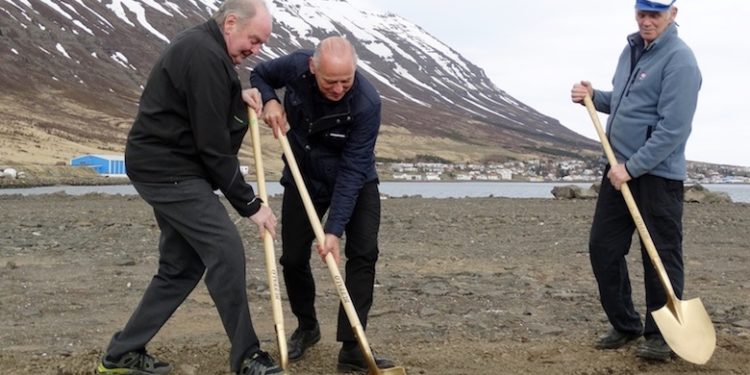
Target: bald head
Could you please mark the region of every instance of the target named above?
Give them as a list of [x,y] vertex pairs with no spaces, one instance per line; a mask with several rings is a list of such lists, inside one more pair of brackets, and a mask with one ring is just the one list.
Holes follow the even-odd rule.
[[336,36],[326,38],[319,43],[313,55],[310,59],[309,66],[311,73],[315,76],[318,87],[322,95],[326,98],[333,101],[341,100],[345,94],[349,91],[354,83],[357,61],[357,56],[353,47],[349,41],[341,37]]
[[356,67],[358,59],[356,52],[350,42],[345,38],[338,36],[334,36],[323,39],[316,48],[313,57],[313,63],[319,68],[323,59],[326,62],[347,63]]

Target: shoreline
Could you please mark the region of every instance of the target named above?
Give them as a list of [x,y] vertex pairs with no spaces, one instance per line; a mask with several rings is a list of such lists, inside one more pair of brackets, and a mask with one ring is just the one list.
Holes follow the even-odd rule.
[[[429,187],[418,182],[404,183],[385,181],[380,186],[380,200],[423,199],[454,200],[493,198],[498,199],[558,201],[596,201],[596,187],[567,184],[543,183],[511,183],[489,184],[485,183],[463,184],[444,182],[444,185]],[[79,181],[75,184],[57,184],[0,186],[0,200],[7,200],[16,197],[38,197],[61,196],[84,198],[88,196],[139,196],[129,181],[112,179],[102,183],[98,181]],[[746,186],[724,186],[710,185],[695,189],[686,185],[684,203],[708,205],[719,203],[735,203],[741,205],[750,205],[750,188]],[[269,197],[280,199],[283,195],[283,188],[278,182],[272,182],[267,186]],[[256,184],[255,180],[249,183]]]
[[[124,185],[131,185],[130,179],[123,177],[106,177],[102,176],[86,177],[71,177],[29,177],[14,179],[0,179],[0,190],[5,189],[15,189],[58,186],[101,186]],[[380,178],[380,183],[409,184],[423,184],[427,185],[444,183],[449,184],[552,184],[561,186],[572,185],[596,184],[600,181],[535,181],[513,180],[502,180],[498,181],[490,180],[473,180],[469,181],[459,180],[419,181],[410,181],[394,179],[384,179]],[[685,186],[700,185],[739,186],[750,186],[750,183],[728,183],[714,182],[706,183],[685,181]],[[246,181],[252,184],[258,181],[254,179]]]
[[[100,175],[89,169],[64,165],[49,166],[36,165],[22,167],[17,170],[24,172],[24,177],[14,178],[0,178],[0,190],[7,189],[17,189],[58,186],[94,186],[131,185],[130,179],[126,176],[120,177],[113,177]],[[425,186],[444,184],[505,184],[509,185],[516,184],[553,184],[557,186],[576,185],[580,186],[585,185],[593,186],[600,183],[601,179],[589,180],[554,181],[522,180],[518,179],[506,180],[461,180],[457,179],[443,180],[407,180],[382,177],[389,174],[381,173],[380,182],[392,184],[419,184]],[[684,182],[686,187],[693,185],[750,186],[750,183],[704,182],[688,180]],[[249,174],[244,177],[250,184],[257,181],[254,174]],[[280,177],[272,174],[266,176],[266,180],[275,182]]]
[[[409,198],[433,198],[456,199],[461,198],[502,197],[514,199],[522,198],[591,200],[596,198],[599,181],[563,181],[475,180],[407,181],[395,179],[380,179],[381,198],[386,199]],[[129,178],[97,175],[94,171],[57,165],[55,168],[31,171],[21,178],[0,178],[0,195],[41,195],[52,194],[83,195],[87,194],[136,195]],[[729,200],[734,203],[750,204],[750,184],[740,183],[727,183],[703,184],[696,182],[685,182],[686,202],[715,202],[721,200]],[[268,184],[269,194],[281,196],[284,188],[271,176]],[[244,176],[246,181],[255,187],[257,183],[254,174]],[[691,192],[696,185],[700,186],[695,193]]]
[[122,185],[131,185],[130,180],[126,178],[112,177],[105,177],[97,176],[95,177],[88,177],[84,178],[80,177],[28,177],[16,179],[0,179],[0,190],[5,189],[17,189],[41,187],[60,186],[99,186]]

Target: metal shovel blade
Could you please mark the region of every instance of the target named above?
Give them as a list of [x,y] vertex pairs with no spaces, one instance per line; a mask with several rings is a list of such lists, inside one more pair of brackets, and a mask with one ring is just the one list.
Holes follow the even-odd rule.
[[392,367],[394,368],[383,369],[379,369],[378,373],[368,372],[368,375],[406,375],[406,370],[402,367]]
[[711,320],[700,299],[696,298],[687,301],[673,300],[674,312],[670,308],[669,303],[663,307],[651,313],[666,342],[675,354],[689,362],[697,364],[705,364],[711,357],[714,351],[716,343],[715,331]]

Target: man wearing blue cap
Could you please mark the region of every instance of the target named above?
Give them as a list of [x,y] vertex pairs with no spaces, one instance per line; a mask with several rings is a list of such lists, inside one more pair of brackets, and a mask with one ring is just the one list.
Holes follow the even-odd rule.
[[606,165],[592,224],[589,243],[590,258],[599,289],[601,303],[612,328],[594,344],[598,349],[617,349],[643,336],[646,340],[636,349],[636,355],[642,358],[665,361],[670,359],[671,353],[650,313],[666,304],[665,292],[646,253],[642,249],[647,312],[644,326],[633,305],[626,260],[635,226],[619,190],[622,184],[628,183],[666,270],[677,298],[682,298],[684,282],[682,247],[683,182],[686,177],[685,147],[690,131],[702,78],[692,51],[677,35],[675,0],[637,0],[635,6],[639,32],[628,36],[628,43],[621,55],[614,75],[612,91],[594,90],[588,80],[575,84],[571,92],[573,102],[582,103],[585,96],[590,94],[597,110],[608,114],[607,134],[619,163],[615,166]]

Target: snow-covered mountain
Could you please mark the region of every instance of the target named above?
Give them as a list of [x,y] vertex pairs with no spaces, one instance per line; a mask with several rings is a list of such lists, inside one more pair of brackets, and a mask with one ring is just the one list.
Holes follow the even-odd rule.
[[[152,64],[171,38],[180,31],[205,20],[216,10],[221,1],[211,0],[0,0],[0,114],[0,122],[22,133],[30,126],[45,133],[97,148],[114,148],[124,138],[136,109],[138,97]],[[550,157],[598,152],[597,144],[564,127],[557,121],[516,100],[491,82],[480,68],[418,26],[395,14],[383,12],[366,0],[268,0],[274,18],[274,34],[257,59],[274,58],[298,48],[312,48],[320,39],[333,34],[344,35],[353,41],[360,58],[359,67],[379,89],[384,101],[384,143],[402,139],[405,147],[413,139],[442,139],[435,147],[455,147],[453,154],[432,153],[462,160],[459,144],[485,150],[464,159],[504,159],[541,155]],[[385,157],[409,157],[409,148],[400,148],[394,143],[392,151],[383,151]],[[239,72],[244,78],[256,61],[249,61]]]

